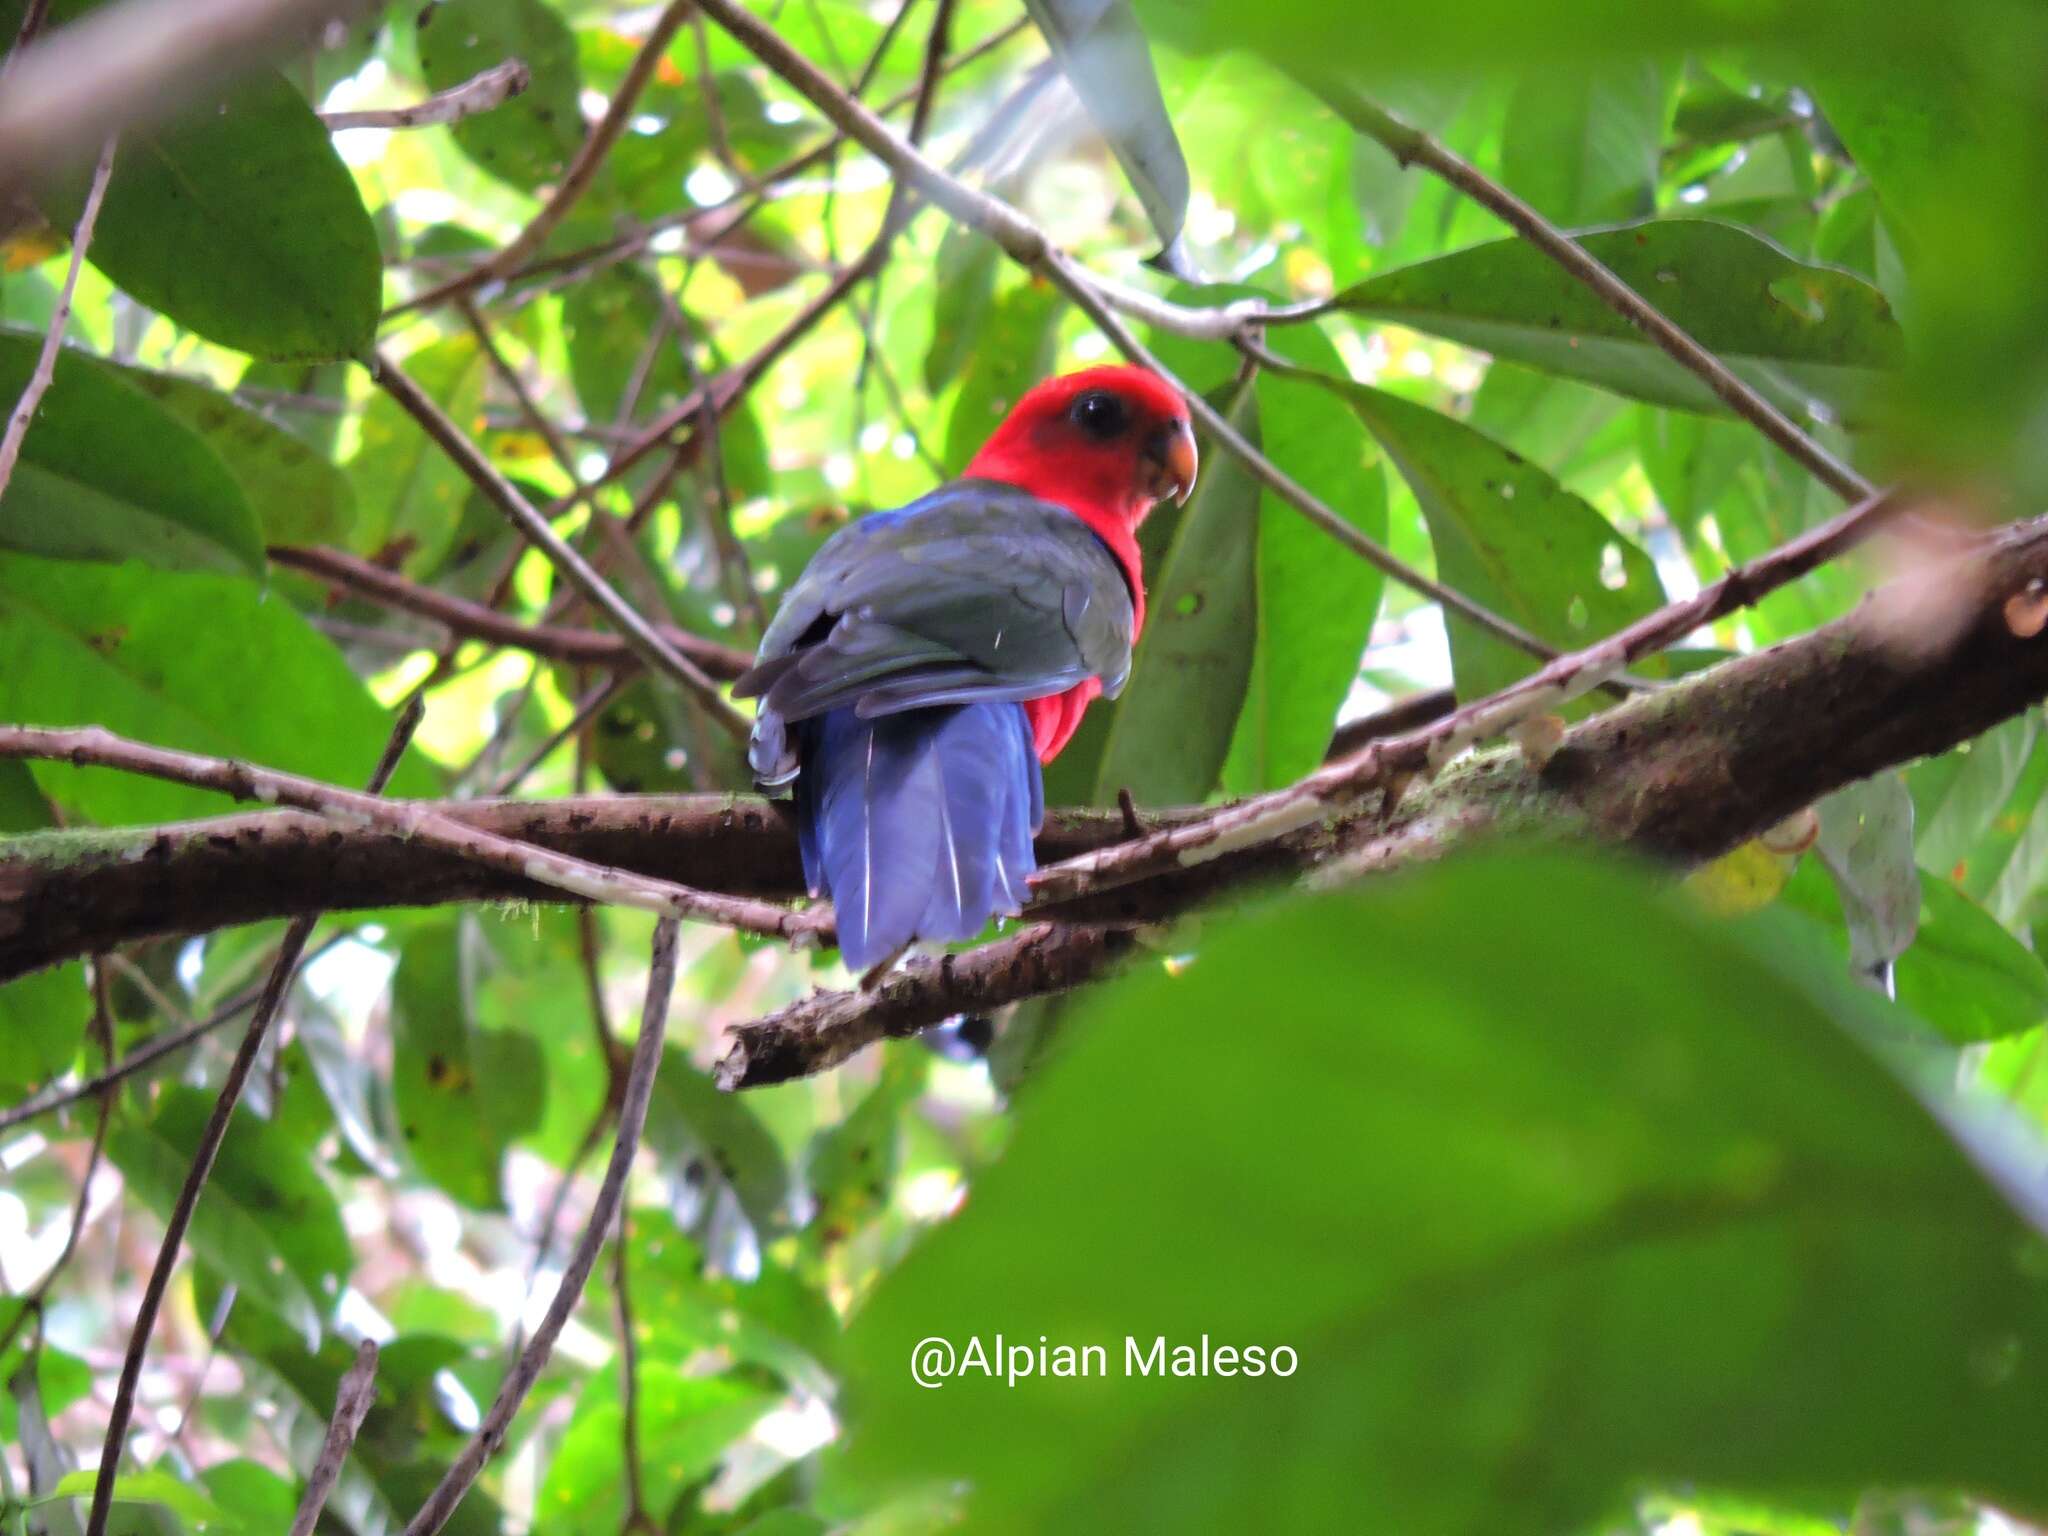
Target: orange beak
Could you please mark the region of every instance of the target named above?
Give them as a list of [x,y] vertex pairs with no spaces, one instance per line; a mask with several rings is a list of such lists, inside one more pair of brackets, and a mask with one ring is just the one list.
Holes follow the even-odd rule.
[[1185,504],[1195,485],[1198,469],[1198,456],[1190,422],[1183,418],[1164,423],[1148,441],[1143,457],[1146,474],[1145,491],[1156,501],[1171,496],[1179,504]]

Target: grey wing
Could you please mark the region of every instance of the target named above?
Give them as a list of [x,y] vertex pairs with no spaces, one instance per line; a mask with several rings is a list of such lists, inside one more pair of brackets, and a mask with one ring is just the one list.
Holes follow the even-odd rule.
[[866,518],[832,539],[799,579],[764,639],[760,660],[734,691],[756,697],[788,723],[848,705],[869,717],[940,704],[1039,698],[1097,676],[1112,697],[1128,676],[1133,622],[1131,594],[1116,560],[1085,524],[1064,509],[1005,487],[963,481],[901,511]]

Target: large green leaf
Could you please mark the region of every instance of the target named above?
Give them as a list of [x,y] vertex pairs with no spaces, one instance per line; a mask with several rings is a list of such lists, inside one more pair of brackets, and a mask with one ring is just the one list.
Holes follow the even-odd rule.
[[[1270,490],[1261,490],[1257,515],[1255,642],[1244,702],[1220,776],[1225,793],[1248,793],[1292,782],[1315,767],[1327,751],[1339,710],[1357,679],[1359,662],[1379,611],[1385,580],[1379,570],[1343,549]],[[1384,543],[1387,525],[1385,476],[1370,438],[1355,415],[1317,385],[1267,374],[1255,381],[1262,452],[1368,536]],[[1334,373],[1343,371],[1332,344],[1314,327],[1294,326],[1268,337],[1273,349],[1293,361]]]
[[[0,719],[50,726],[93,724],[158,745],[251,761],[335,782],[359,784],[376,764],[391,724],[330,643],[289,606],[240,579],[4,556],[0,566]],[[216,794],[103,770],[40,762],[33,770],[39,784],[72,815],[105,825],[176,820],[221,812],[228,803]],[[392,783],[393,794],[431,797],[438,787],[423,759],[410,754]]]
[[[0,546],[37,554],[110,561],[137,560],[169,569],[263,570],[263,538],[249,496],[207,444],[134,385],[134,375],[67,348],[59,354],[52,383],[23,442],[21,458],[0,502]],[[0,330],[0,398],[17,399],[34,371],[41,337]]]
[[531,1034],[510,1029],[482,1030],[474,1021],[466,920],[425,924],[405,940],[393,982],[391,1020],[394,1058],[391,1079],[399,1132],[408,1154],[428,1178],[463,1205],[485,1210],[502,1209],[501,1170],[507,1145],[541,1125],[544,1108],[543,1054]]
[[[1348,383],[1343,391],[1410,485],[1427,521],[1439,577],[1446,584],[1559,648],[1579,648],[1662,606],[1663,589],[1648,555],[1618,532],[1589,504],[1561,487],[1549,474],[1458,421],[1379,390]],[[1455,614],[1447,619],[1456,687],[1460,698],[1479,698],[1536,669],[1536,659]]]
[[[376,234],[353,180],[305,98],[273,70],[244,74],[227,92],[202,99],[162,126],[125,132],[89,249],[93,264],[132,296],[213,342],[266,358],[342,358],[359,354],[373,338],[381,301],[381,263]],[[85,187],[75,176],[46,199],[46,210],[61,227],[76,223]]]
[[1524,77],[1511,98],[1503,134],[1502,175],[1509,187],[1554,222],[1571,228],[1643,216],[1653,211],[1668,93],[1666,70],[1655,62],[1644,60],[1582,71],[1538,70]]
[[1128,0],[1026,0],[1026,9],[1052,49],[1080,101],[1115,156],[1137,194],[1170,261],[1185,222],[1189,196],[1188,168],[1161,95],[1145,36]]
[[[1150,577],[1145,628],[1138,640],[1126,692],[1112,717],[1097,771],[1094,801],[1113,801],[1121,788],[1148,805],[1200,802],[1217,784],[1246,696],[1258,633],[1260,485],[1240,459],[1217,453],[1204,468],[1163,566]],[[1259,396],[1246,384],[1222,408],[1234,427],[1256,446],[1260,440]]]
[[[1584,247],[1774,403],[1801,417],[1815,401],[1836,415],[1854,419],[1903,356],[1901,333],[1887,301],[1875,287],[1847,272],[1801,263],[1758,235],[1706,218],[1647,221],[1586,235]],[[1704,385],[1545,255],[1521,240],[1487,243],[1372,277],[1346,291],[1339,302],[1356,315],[1399,322],[1516,361],[1656,403],[1709,412],[1725,409]]]
[[202,440],[224,464],[252,507],[263,543],[345,544],[355,518],[355,495],[346,474],[306,442],[210,386],[184,376],[124,367],[118,376],[148,396]]
[[[1191,968],[1149,967],[1086,1004],[1058,1058],[1017,1105],[1015,1139],[963,1211],[887,1280],[853,1325],[854,1457],[867,1474],[971,1478],[976,1532],[1356,1530],[1482,1532],[1608,1529],[1645,1481],[1831,1496],[1839,1519],[1865,1485],[1961,1486],[2024,1518],[2048,1509],[2048,1466],[2035,1445],[2048,1402],[2048,1249],[1982,1171],[1988,1145],[1959,1149],[1943,1122],[1971,1130],[1961,1105],[1931,1115],[1854,1037],[1897,1028],[1887,1007],[1787,933],[1714,925],[1645,880],[1545,854],[1468,858],[1341,898],[1287,904],[1210,936]],[[921,1338],[992,1347],[1102,1347],[1088,1379],[959,1373],[938,1391],[912,1385],[906,1365]],[[1288,977],[1288,1032],[1313,1046],[1302,1070],[1276,1069],[1273,977]],[[1222,1347],[1293,1351],[1292,1374],[1229,1375],[1215,1365]],[[1207,1375],[1130,1370],[1127,1339],[1146,1355],[1211,1360]]]
[[560,16],[541,0],[439,0],[418,12],[416,39],[421,68],[431,90],[448,90],[511,58],[526,64],[531,83],[521,95],[489,112],[465,118],[450,129],[458,146],[486,172],[527,192],[559,180],[585,139],[580,101],[581,79],[574,38]]
[[[407,565],[426,572],[435,568],[454,540],[473,487],[468,478],[388,394],[379,391],[363,414],[359,450],[348,466],[360,510],[355,543],[364,553],[397,553]],[[480,423],[487,365],[474,337],[462,333],[437,341],[408,356],[401,365],[409,377],[459,426],[469,430]]]
[[2048,966],[1983,908],[1950,882],[1923,871],[1918,929],[1912,946],[1899,958],[1896,974],[1898,997],[1953,1042],[1968,1043],[2017,1034],[2048,1020]]
[[[337,1202],[307,1156],[281,1129],[244,1109],[231,1118],[213,1170],[193,1214],[189,1240],[195,1252],[236,1283],[244,1299],[264,1306],[313,1347],[337,1300],[354,1257]],[[108,1153],[134,1192],[160,1216],[169,1215],[214,1103],[213,1093],[181,1087],[169,1090],[151,1121],[117,1127],[108,1137]]]

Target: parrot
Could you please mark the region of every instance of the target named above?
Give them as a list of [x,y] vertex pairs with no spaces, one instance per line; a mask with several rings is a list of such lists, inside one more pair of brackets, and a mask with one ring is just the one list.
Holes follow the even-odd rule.
[[734,695],[758,701],[747,757],[759,786],[790,798],[810,893],[833,901],[841,956],[850,970],[874,975],[915,943],[971,940],[994,916],[1020,913],[1036,866],[1033,839],[1044,817],[1042,766],[1064,749],[1095,697],[1116,698],[1127,680],[1146,605],[1137,527],[1160,499],[1187,500],[1198,469],[1189,411],[1174,387],[1150,370],[1116,364],[1049,378],[1026,391],[958,477],[903,508],[866,514],[828,538],[787,591]]

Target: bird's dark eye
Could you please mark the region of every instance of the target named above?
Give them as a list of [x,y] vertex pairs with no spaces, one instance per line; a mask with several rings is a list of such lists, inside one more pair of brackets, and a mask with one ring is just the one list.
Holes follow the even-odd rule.
[[1098,439],[1107,440],[1121,433],[1128,426],[1129,414],[1123,401],[1113,394],[1098,390],[1085,392],[1076,398],[1071,408],[1072,419],[1088,433]]

